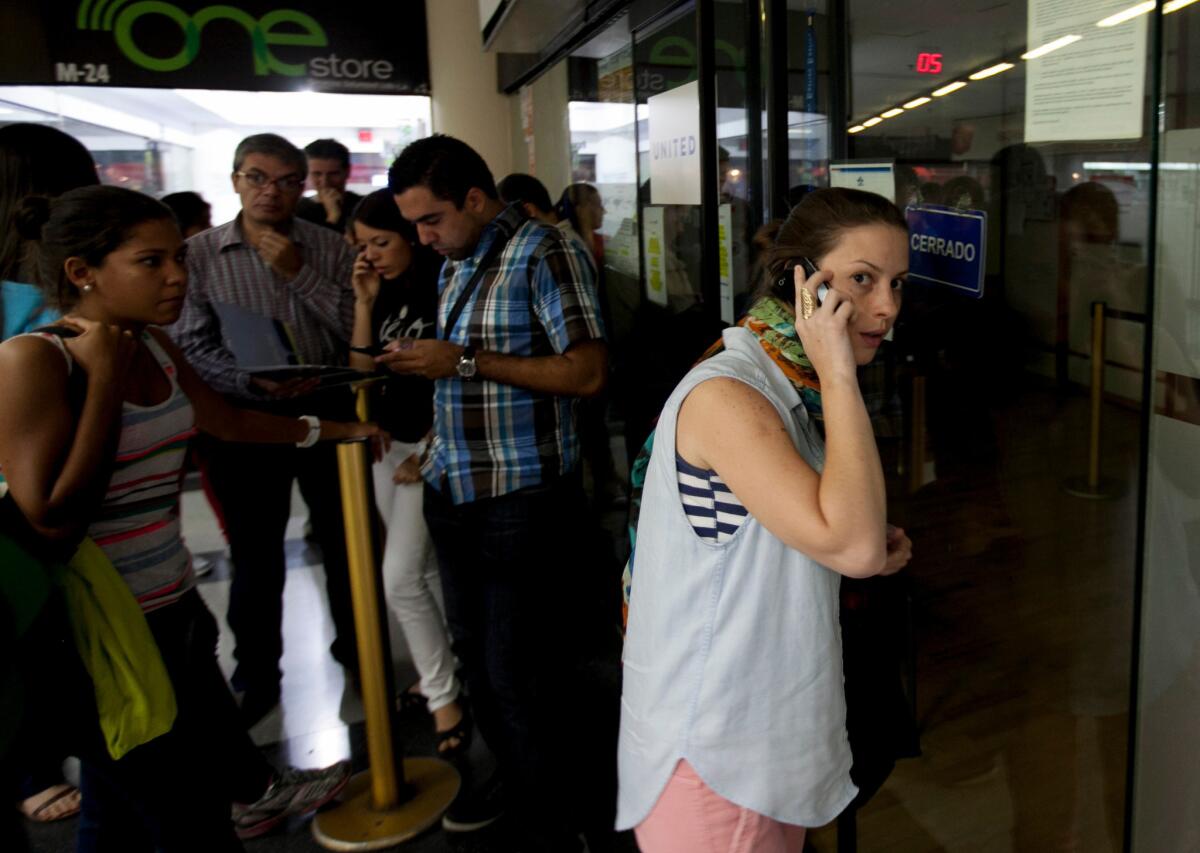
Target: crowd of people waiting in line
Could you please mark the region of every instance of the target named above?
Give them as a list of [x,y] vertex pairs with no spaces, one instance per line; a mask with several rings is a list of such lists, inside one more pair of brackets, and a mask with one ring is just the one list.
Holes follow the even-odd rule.
[[[79,851],[225,851],[336,798],[348,780],[348,763],[310,770],[271,767],[246,732],[280,702],[285,537],[294,483],[300,488],[322,556],[335,637],[330,652],[355,682],[357,667],[334,441],[369,436],[375,449],[374,496],[385,537],[380,569],[386,601],[402,630],[420,680],[396,699],[431,714],[438,753],[460,767],[465,787],[442,821],[448,831],[475,831],[508,814],[521,850],[609,850],[614,829],[634,829],[644,851],[800,850],[805,828],[829,822],[852,798],[837,618],[838,578],[898,572],[912,552],[903,531],[887,526],[882,469],[854,370],[872,360],[896,318],[907,261],[904,218],[887,199],[851,190],[815,190],[771,231],[759,288],[746,313],[678,384],[639,460],[621,694],[597,684],[587,656],[619,633],[618,579],[587,552],[589,512],[579,469],[608,452],[601,400],[609,367],[601,295],[603,199],[590,184],[569,185],[555,204],[536,177],[512,174],[497,184],[482,158],[464,142],[440,134],[409,144],[390,167],[387,187],[360,198],[348,191],[349,152],[331,139],[300,149],[275,134],[250,135],[236,147],[231,180],[242,206],[234,220],[212,227],[209,205],[193,192],[154,198],[99,183],[84,146],[50,127],[0,126],[0,264],[5,342],[0,347],[0,534],[5,655],[4,781],[31,820],[55,820],[81,809]],[[196,464],[229,546],[232,569],[228,614],[237,666],[227,682],[216,661],[217,624],[197,591],[196,571],[180,532],[179,497],[185,465]],[[346,386],[323,388],[312,375],[253,372],[236,336],[272,328],[300,365],[348,365],[370,375],[371,423],[358,423]],[[65,754],[81,758],[81,794],[61,777]]]

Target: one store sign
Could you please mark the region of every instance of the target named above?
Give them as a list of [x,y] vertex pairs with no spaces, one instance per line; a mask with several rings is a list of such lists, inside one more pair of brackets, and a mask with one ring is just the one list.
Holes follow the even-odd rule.
[[980,211],[962,210],[926,205],[906,208],[906,214],[909,231],[909,278],[921,280],[950,287],[975,298],[983,298],[986,253],[987,213]]
[[3,18],[21,37],[8,40],[0,56],[0,82],[22,84],[61,84],[275,91],[314,91],[348,93],[429,94],[429,79],[424,0],[402,0],[384,5],[364,0],[240,0],[222,4],[209,0],[74,0],[67,2],[20,0],[4,11]]

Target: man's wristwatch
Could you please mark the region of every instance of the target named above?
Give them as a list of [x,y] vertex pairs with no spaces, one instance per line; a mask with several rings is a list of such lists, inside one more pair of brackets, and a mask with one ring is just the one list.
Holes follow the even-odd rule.
[[464,380],[472,380],[476,375],[477,371],[477,367],[475,359],[475,348],[468,344],[463,350],[457,363],[456,368],[457,374]]

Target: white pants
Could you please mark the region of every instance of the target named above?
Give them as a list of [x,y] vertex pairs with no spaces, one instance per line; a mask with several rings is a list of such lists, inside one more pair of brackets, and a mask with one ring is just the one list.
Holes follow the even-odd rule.
[[445,706],[457,699],[460,689],[455,674],[455,662],[443,616],[444,606],[436,557],[423,513],[423,484],[395,484],[392,478],[397,467],[416,450],[416,445],[394,441],[382,461],[374,464],[373,473],[376,503],[386,527],[386,540],[382,570],[385,598],[403,632],[420,680],[420,690],[427,700],[430,712]]

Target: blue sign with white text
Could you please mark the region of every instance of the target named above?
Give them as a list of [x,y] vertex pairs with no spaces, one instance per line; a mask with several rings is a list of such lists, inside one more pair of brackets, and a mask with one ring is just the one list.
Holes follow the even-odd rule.
[[910,259],[909,264],[909,277],[951,287],[975,298],[983,297],[986,250],[987,221],[985,211],[963,210],[931,205],[909,206],[906,213],[909,230]]

